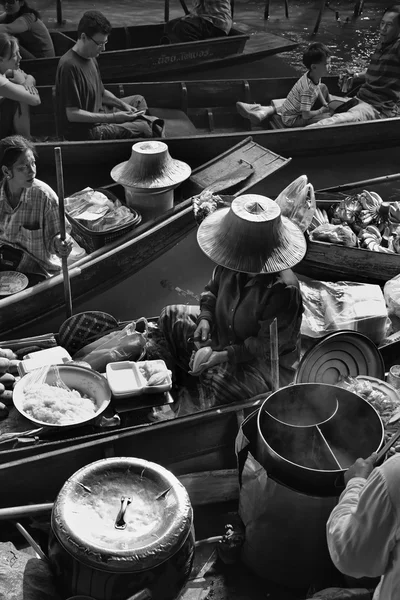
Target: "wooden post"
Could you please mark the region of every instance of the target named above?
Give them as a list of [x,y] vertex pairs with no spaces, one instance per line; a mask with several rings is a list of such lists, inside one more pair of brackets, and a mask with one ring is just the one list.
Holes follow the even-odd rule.
[[277,318],[276,317],[270,325],[270,350],[271,372],[271,376],[272,392],[278,391],[279,387],[279,364],[278,341]]
[[354,13],[354,18],[356,18],[361,15],[362,11],[363,11],[364,3],[365,0],[357,0],[356,4],[355,2]]
[[312,35],[316,35],[316,34],[318,31],[322,17],[324,11],[325,5],[325,1],[327,0],[321,0],[321,3],[319,13],[317,19]]
[[[61,240],[65,243],[66,237],[65,216],[64,193],[64,185],[62,163],[61,147],[57,147],[54,149],[55,155],[56,170],[59,207],[60,231]],[[72,316],[72,300],[70,282],[68,269],[67,256],[62,256],[62,267],[64,290],[64,294],[66,309],[66,319]]]
[[264,19],[267,20],[268,20],[269,16],[269,10],[270,0],[266,0],[264,12]]
[[57,23],[58,25],[62,25],[64,23],[62,15],[62,0],[56,0],[56,7],[57,19]]
[[289,18],[289,5],[288,0],[285,0],[285,14],[286,18]]
[[181,5],[184,11],[185,15],[188,15],[190,12],[186,5],[185,0],[180,0]]
[[164,21],[167,23],[169,20],[169,0],[165,0],[164,9]]

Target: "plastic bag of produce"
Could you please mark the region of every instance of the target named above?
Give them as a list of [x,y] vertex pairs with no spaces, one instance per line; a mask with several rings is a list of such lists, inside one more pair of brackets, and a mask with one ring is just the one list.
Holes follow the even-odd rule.
[[384,338],[390,326],[390,321],[382,291],[378,285],[349,282],[323,282],[310,280],[306,282],[300,282],[304,308],[301,330],[301,334],[308,337],[322,337],[330,332],[340,330],[353,330],[364,334],[377,344]]
[[33,557],[25,552],[16,549],[14,545],[10,542],[0,543],[0,600],[61,600],[56,591],[54,578],[50,568],[43,561]]
[[400,275],[398,275],[386,282],[384,289],[384,296],[386,303],[389,315],[394,315],[400,319]]
[[148,322],[144,317],[136,321],[134,321],[121,330],[113,331],[84,347],[73,356],[74,360],[83,360],[88,363],[95,371],[104,372],[107,364],[111,362],[115,362],[125,360],[139,360],[143,355],[148,336]]
[[282,214],[298,225],[303,232],[308,228],[313,218],[316,208],[316,203],[313,185],[308,182],[306,175],[302,175],[295,180],[290,184],[280,193],[276,199],[276,203],[280,206]]
[[313,241],[321,241],[351,247],[357,247],[357,238],[355,234],[348,225],[336,225],[329,223],[324,223],[314,229],[310,234],[310,239]]

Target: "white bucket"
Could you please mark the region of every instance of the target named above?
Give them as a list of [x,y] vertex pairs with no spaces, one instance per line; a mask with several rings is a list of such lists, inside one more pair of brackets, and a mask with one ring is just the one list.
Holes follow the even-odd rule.
[[136,210],[142,215],[143,221],[155,218],[172,209],[174,204],[174,189],[176,186],[166,189],[158,190],[147,189],[147,190],[124,186],[127,206]]

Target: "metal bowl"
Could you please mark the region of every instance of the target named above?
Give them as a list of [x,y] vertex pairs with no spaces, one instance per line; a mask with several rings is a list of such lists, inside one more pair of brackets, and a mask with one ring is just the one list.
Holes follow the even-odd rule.
[[[258,435],[257,442],[257,459],[270,475],[282,483],[303,493],[321,495],[338,495],[344,486],[344,474],[348,467],[359,457],[366,458],[373,452],[378,450],[382,444],[384,436],[384,428],[378,413],[369,403],[358,395],[338,387],[326,384],[298,384],[282,388],[267,398],[260,408],[257,420]],[[301,413],[301,406],[307,406],[307,397],[315,397],[318,393],[321,404],[332,405],[332,398],[337,399],[339,407],[332,417],[314,426],[296,426],[288,425],[270,415],[271,411],[278,417],[287,412],[287,407],[292,406],[297,419]],[[293,404],[294,397],[298,405]]]
[[[61,380],[71,389],[75,389],[82,395],[86,395],[95,401],[97,409],[94,415],[86,419],[66,424],[60,424],[48,423],[34,418],[24,411],[24,394],[26,387],[30,385],[34,379],[35,375],[35,370],[20,379],[13,390],[13,399],[14,405],[18,412],[31,421],[42,426],[58,428],[74,427],[89,423],[93,421],[105,411],[111,400],[111,392],[107,380],[100,374],[90,369],[73,365],[58,365],[57,367]],[[54,384],[56,380],[56,369],[50,366],[45,383],[50,385]]]

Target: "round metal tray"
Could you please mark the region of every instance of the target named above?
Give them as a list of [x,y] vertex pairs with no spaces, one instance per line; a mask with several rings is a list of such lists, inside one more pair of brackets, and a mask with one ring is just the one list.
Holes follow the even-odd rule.
[[344,377],[356,377],[360,375],[384,379],[384,361],[379,351],[373,342],[367,337],[357,332],[349,331],[340,331],[328,335],[320,340],[305,353],[300,362],[295,378],[295,383],[322,383],[334,385]]

